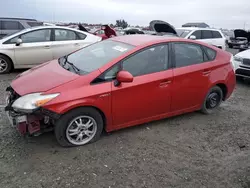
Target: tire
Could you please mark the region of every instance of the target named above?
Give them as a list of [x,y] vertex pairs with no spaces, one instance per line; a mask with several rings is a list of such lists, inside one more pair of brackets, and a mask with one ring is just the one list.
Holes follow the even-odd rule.
[[4,74],[8,73],[12,70],[13,66],[12,62],[8,57],[4,55],[0,55],[0,74]]
[[[55,132],[55,136],[59,144],[64,147],[68,147],[84,145],[90,143],[97,141],[100,137],[101,133],[102,133],[104,124],[102,116],[98,111],[93,108],[89,107],[82,107],[73,110],[69,112],[64,115],[56,122],[54,132]],[[93,128],[90,131],[94,132],[90,139],[90,140],[83,142],[76,142],[77,138],[80,134],[84,136],[89,137],[85,133],[90,129],[84,130],[78,130],[81,129],[86,129],[85,125],[87,125],[86,121],[83,127],[82,123],[80,127],[74,122],[83,122],[88,118],[86,117],[90,118],[87,121],[90,120],[93,122],[93,126],[89,128]],[[70,134],[68,133],[75,134],[77,132],[79,132],[75,135],[70,136]]]
[[[221,88],[217,86],[216,86],[212,88],[211,88],[206,96],[206,97],[203,103],[201,110],[202,113],[206,114],[210,114],[217,110],[217,109],[220,105],[222,101],[223,97],[223,93]],[[213,101],[211,104],[211,100]],[[212,99],[217,99],[215,100]]]

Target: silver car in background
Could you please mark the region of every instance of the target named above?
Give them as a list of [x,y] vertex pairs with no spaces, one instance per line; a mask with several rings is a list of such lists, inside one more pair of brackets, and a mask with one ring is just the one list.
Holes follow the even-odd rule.
[[0,17],[0,39],[4,37],[5,36],[10,35],[24,29],[37,26],[42,26],[43,24],[43,22],[40,22],[34,19],[18,18],[6,18]]
[[9,36],[5,37],[0,40],[0,74],[7,73],[14,69],[23,68],[29,68],[51,60],[56,59],[63,56],[68,54],[81,48],[96,42],[101,41],[101,37],[85,32],[75,29],[66,27],[52,26],[40,26],[38,27],[28,28]]

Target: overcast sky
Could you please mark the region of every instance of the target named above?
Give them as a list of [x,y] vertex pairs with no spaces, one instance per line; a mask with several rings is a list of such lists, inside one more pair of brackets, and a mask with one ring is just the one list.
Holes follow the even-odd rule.
[[150,21],[154,19],[160,19],[168,22],[177,27],[178,27],[187,22],[207,22],[211,27],[226,28],[244,28],[244,22],[248,30],[250,27],[250,0],[9,0],[7,1],[1,0],[0,7],[0,17],[22,17],[33,18],[45,21],[73,21],[91,23],[115,23],[115,19],[124,19],[131,25],[143,25],[147,26]]

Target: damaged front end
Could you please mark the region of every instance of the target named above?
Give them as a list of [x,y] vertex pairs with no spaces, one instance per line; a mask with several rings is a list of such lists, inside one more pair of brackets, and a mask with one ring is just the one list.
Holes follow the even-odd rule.
[[41,107],[38,107],[34,109],[16,108],[14,104],[17,100],[20,100],[21,96],[17,93],[16,93],[12,87],[8,87],[6,90],[7,94],[6,99],[6,106],[5,108],[6,114],[10,122],[13,127],[17,128],[17,129],[21,135],[26,135],[35,136],[39,135],[44,132],[52,131],[56,120],[60,118],[60,115],[50,111]]

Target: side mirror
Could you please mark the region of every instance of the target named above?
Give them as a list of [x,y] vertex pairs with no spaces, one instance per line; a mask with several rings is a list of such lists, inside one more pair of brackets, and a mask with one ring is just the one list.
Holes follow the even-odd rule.
[[192,35],[189,37],[189,39],[194,40],[196,40],[196,36]]
[[16,46],[20,46],[21,42],[22,44],[22,39],[18,38],[16,41]]
[[123,70],[119,72],[118,73],[116,77],[115,86],[117,86],[124,82],[124,83],[128,83],[133,81],[133,75],[127,71]]

